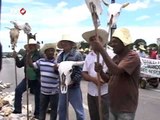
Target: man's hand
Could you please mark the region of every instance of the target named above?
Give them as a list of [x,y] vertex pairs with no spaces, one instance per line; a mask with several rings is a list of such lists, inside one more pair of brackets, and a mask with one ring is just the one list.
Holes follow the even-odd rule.
[[55,64],[53,67],[53,69],[58,71],[58,64]]
[[101,79],[101,76],[99,80],[97,77],[96,77],[93,81],[98,87],[99,83],[101,87],[105,82]]
[[103,47],[101,42],[96,40],[91,43],[92,49],[96,52],[101,53],[104,49],[104,47]]
[[95,62],[95,68],[94,68],[96,72],[101,73],[103,70],[103,66],[99,63]]

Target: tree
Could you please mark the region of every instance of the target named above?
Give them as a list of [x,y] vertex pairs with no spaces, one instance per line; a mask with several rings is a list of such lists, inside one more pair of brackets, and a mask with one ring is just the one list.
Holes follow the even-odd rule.
[[89,48],[89,44],[86,42],[82,41],[81,43],[80,41],[80,47],[81,45],[80,49],[81,47],[84,51],[85,48]]

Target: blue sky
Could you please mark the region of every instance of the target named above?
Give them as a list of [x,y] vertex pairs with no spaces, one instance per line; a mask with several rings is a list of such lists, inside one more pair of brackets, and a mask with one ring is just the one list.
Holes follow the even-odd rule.
[[[54,42],[58,42],[61,38],[62,34],[71,34],[74,40],[78,42],[83,40],[81,36],[82,33],[88,30],[94,29],[90,13],[85,3],[85,0],[2,0],[1,26],[0,37],[1,42],[3,45],[3,51],[11,51],[11,48],[7,47],[10,45],[9,30],[4,27],[12,28],[13,26],[9,21],[17,21],[17,23],[22,24],[28,22],[32,28],[32,33],[37,33],[37,40],[45,43]],[[132,38],[133,36],[133,41],[137,39],[141,38],[146,40],[148,44],[152,43],[156,43],[157,40],[160,36],[160,0],[130,0],[126,1],[130,3],[127,7],[122,10],[117,22],[117,27],[127,27],[131,32]],[[107,12],[108,8],[102,4],[103,11],[100,17],[100,21],[101,25],[99,28],[107,29],[107,17],[108,19]],[[21,30],[16,49],[17,51],[21,48],[23,48],[23,45],[26,44],[27,39],[25,34]],[[27,12],[23,16],[19,11],[23,7]],[[116,0],[117,3],[124,3],[125,0]],[[105,0],[110,3],[110,0]]]

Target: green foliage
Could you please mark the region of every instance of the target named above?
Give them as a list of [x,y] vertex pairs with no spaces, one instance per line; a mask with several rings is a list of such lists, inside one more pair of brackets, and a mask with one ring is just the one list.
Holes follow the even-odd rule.
[[84,51],[85,48],[89,48],[89,44],[86,42],[82,41],[81,43],[80,41],[80,47],[81,45],[80,49],[81,47]]

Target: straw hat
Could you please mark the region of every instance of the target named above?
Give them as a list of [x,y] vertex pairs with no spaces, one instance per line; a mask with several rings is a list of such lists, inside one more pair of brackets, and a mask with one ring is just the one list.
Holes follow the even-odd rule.
[[41,48],[40,47],[36,40],[32,39],[29,39],[29,44],[24,45],[24,48],[27,49],[27,46],[30,45],[36,45],[37,49]]
[[132,40],[129,30],[125,28],[117,28],[114,32],[112,36],[113,37],[117,37],[118,38],[123,42],[124,46],[126,46],[132,43]]
[[76,44],[73,40],[73,38],[71,38],[71,36],[67,34],[63,34],[62,37],[62,39],[57,43],[57,47],[61,49],[63,48],[62,45],[62,44],[64,41],[68,41],[72,43],[74,47]]
[[140,49],[145,51],[146,49],[145,50],[144,45],[140,45],[139,48]]
[[52,43],[48,43],[44,44],[44,45],[41,50],[44,54],[46,50],[50,48],[52,48],[56,50],[56,44]]
[[[102,42],[103,46],[107,43],[108,37],[108,32],[106,32],[106,31],[102,29],[98,29],[97,31],[98,35],[102,38]],[[82,37],[88,42],[89,42],[89,38],[96,35],[95,30],[90,30],[92,31],[88,31],[82,34]]]

